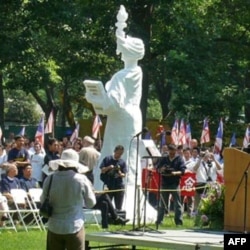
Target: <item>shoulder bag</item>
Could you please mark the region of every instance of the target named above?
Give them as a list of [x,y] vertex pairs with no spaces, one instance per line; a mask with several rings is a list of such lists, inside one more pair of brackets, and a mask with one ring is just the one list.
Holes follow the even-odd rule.
[[45,218],[47,218],[51,217],[53,210],[53,208],[50,203],[49,199],[49,195],[52,181],[53,177],[53,174],[52,176],[51,174],[50,179],[48,190],[46,197],[39,210],[40,210],[40,214]]

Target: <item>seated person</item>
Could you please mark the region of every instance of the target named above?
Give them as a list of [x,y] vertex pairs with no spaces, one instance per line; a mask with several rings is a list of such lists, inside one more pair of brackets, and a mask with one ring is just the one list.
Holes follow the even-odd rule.
[[[18,178],[16,177],[18,174],[18,169],[15,163],[8,163],[6,169],[6,175],[1,181],[0,186],[0,190],[3,196],[5,196],[7,200],[7,204],[10,209],[15,209],[15,206],[13,201],[13,197],[11,193],[11,190],[14,189],[21,189],[20,182]],[[18,220],[18,214],[16,213],[13,218],[14,220]],[[24,208],[26,204],[23,204]]]
[[[101,215],[102,221],[101,221],[103,230],[108,228],[108,221],[109,215],[110,215],[116,225],[125,225],[129,220],[118,216],[117,212],[113,205],[109,195],[107,193],[101,192],[95,192],[96,199],[96,203],[93,209],[96,209],[101,210]],[[88,177],[90,176],[86,175],[93,185],[93,179],[92,179]]]
[[7,198],[9,205],[13,203],[13,201],[11,193],[11,189],[20,189],[21,187],[19,179],[17,178],[16,177],[18,173],[18,170],[16,165],[12,163],[9,163],[6,169],[6,175],[1,181],[0,190],[3,195]]
[[39,183],[36,179],[32,177],[32,166],[30,165],[26,165],[28,166],[23,167],[23,175],[20,179],[20,184],[22,189],[24,189],[28,194],[29,189],[32,188],[40,188]]
[[6,197],[4,197],[0,192],[0,226],[4,226],[4,221],[8,219],[7,214],[3,212],[6,211],[8,208],[7,201]]
[[101,224],[102,222],[102,227],[103,229],[107,229],[108,227],[108,223],[109,213],[114,222],[114,224],[117,225],[125,225],[129,220],[118,216],[118,215],[115,208],[114,207],[108,194],[106,193],[95,193],[96,197],[96,205],[92,208],[95,209],[101,210],[101,215],[102,219]]

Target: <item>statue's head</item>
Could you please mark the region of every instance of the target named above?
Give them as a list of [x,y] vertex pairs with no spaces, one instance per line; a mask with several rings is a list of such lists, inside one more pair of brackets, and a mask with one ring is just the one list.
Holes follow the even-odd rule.
[[121,52],[124,57],[133,59],[138,60],[142,59],[145,53],[145,49],[143,41],[141,39],[128,36],[125,37],[117,36],[117,51],[118,55]]

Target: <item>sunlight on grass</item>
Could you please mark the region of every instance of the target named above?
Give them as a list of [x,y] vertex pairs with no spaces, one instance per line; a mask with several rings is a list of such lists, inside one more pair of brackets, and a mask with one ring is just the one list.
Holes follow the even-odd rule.
[[[12,230],[2,230],[0,227],[0,242],[1,250],[42,250],[46,249],[46,232],[42,232],[37,230],[30,230],[29,232],[25,232],[20,230],[16,233]],[[193,229],[194,224],[193,219],[187,218],[189,217],[184,216],[184,225],[177,228],[174,223],[174,216],[172,212],[169,217],[165,217],[164,222],[157,230],[178,229]],[[109,227],[109,231],[124,230],[132,230],[132,225],[127,225],[121,228],[113,225]],[[86,225],[86,232],[97,232],[102,230],[95,227],[97,226]],[[156,229],[155,224],[147,224],[146,227],[149,228]],[[146,248],[138,247],[138,249],[143,250],[148,250],[151,248]],[[96,244],[91,242],[91,246],[92,245]],[[96,243],[97,246],[100,243]],[[118,249],[124,249],[123,247]],[[142,224],[140,227],[141,228]]]

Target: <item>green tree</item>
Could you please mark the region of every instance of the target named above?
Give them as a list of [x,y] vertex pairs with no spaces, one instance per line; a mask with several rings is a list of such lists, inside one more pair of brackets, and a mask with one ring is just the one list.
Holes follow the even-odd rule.
[[36,101],[31,94],[27,95],[22,91],[16,90],[13,90],[9,91],[5,91],[5,106],[4,104],[5,109],[4,111],[6,119],[8,122],[32,125],[37,125],[38,122],[41,116],[42,111],[40,107],[37,103]]

